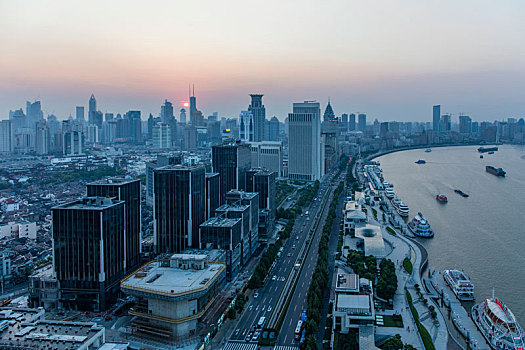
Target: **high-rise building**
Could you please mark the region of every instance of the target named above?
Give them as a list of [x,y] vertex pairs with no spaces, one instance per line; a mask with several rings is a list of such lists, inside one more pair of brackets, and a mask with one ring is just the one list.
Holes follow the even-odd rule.
[[41,107],[41,103],[40,101],[36,101],[32,103],[28,101],[26,103],[26,113],[28,125],[27,126],[31,128],[34,128],[36,122],[40,121],[40,120],[44,119],[43,113]]
[[274,171],[278,174],[279,177],[284,175],[283,168],[283,147],[282,142],[278,141],[264,141],[262,142],[253,142],[249,143],[251,150],[251,166],[254,168],[263,168]]
[[280,132],[279,134],[280,122],[274,115],[268,123],[268,138],[266,138],[270,141],[278,141]]
[[220,174],[220,194],[221,204],[225,202],[225,193],[232,189],[246,190],[246,171],[250,169],[251,165],[251,161],[250,146],[247,144],[242,144],[238,141],[228,140],[221,145],[212,146],[212,171]]
[[153,171],[154,169],[170,165],[182,164],[183,156],[182,158],[182,153],[171,153],[167,155],[158,154],[156,160],[151,162],[146,162],[146,204],[152,206],[153,206],[153,194],[154,190],[153,186],[154,176]]
[[170,148],[172,140],[171,139],[171,132],[170,128],[168,124],[162,122],[158,122],[157,124],[152,127],[152,136],[153,148],[160,149]]
[[153,186],[154,190],[154,244],[156,253],[179,253],[190,247],[199,248],[198,238],[199,226],[204,222],[205,216],[205,167],[201,165],[190,166],[176,165],[170,165],[153,170],[154,176]]
[[164,104],[161,107],[161,121],[164,123],[170,123],[174,117],[173,110],[173,106],[171,102],[167,102],[169,101],[166,99]]
[[84,106],[76,106],[76,121],[82,124],[86,123],[85,122],[85,111]]
[[472,131],[472,121],[470,117],[465,115],[460,115],[459,118],[459,132],[462,134],[470,134]]
[[41,120],[36,123],[35,142],[35,152],[39,155],[47,155],[50,150],[50,132],[49,128],[44,120]]
[[336,119],[335,114],[329,100],[324,112],[323,119],[324,122],[327,122],[332,121]]
[[258,142],[261,141],[266,140],[265,133],[266,112],[265,107],[262,103],[262,99],[263,95],[261,94],[250,94],[251,98],[251,103],[248,108],[248,112],[252,114],[253,118],[253,140],[249,140]]
[[210,219],[211,217],[215,216],[215,211],[220,205],[220,194],[219,190],[220,186],[220,177],[219,173],[206,173],[206,217],[205,215],[206,220]]
[[62,132],[63,140],[62,144],[63,148],[63,156],[75,155],[79,155],[84,154],[84,146],[85,142],[84,137],[84,132],[77,130],[63,130]]
[[293,113],[289,113],[289,157],[288,174],[291,179],[308,180],[320,180],[322,172],[321,145],[320,103],[309,101],[302,103],[293,103]]
[[[246,264],[250,257],[258,247],[259,237],[258,231],[259,219],[259,194],[254,192],[248,192],[235,190],[231,190],[226,195],[227,206],[218,207],[217,212],[221,213],[221,208],[228,207],[228,215],[231,215],[231,211],[236,212],[235,206],[248,206],[248,217],[243,217],[243,221],[248,220],[248,225],[243,224],[242,242],[242,263]],[[236,217],[236,215],[228,217]]]
[[90,97],[88,104],[88,123],[91,124],[96,124],[97,103],[93,93]]
[[342,121],[343,131],[348,131],[349,125],[348,114],[345,113],[341,115]]
[[366,127],[367,123],[366,118],[367,118],[366,114],[362,113],[361,112],[358,116],[358,130],[364,133],[366,132]]
[[97,197],[116,198],[117,200],[124,201],[125,206],[124,211],[125,218],[124,219],[125,228],[124,239],[124,272],[132,270],[140,264],[141,239],[141,197],[140,199],[141,188],[140,179],[111,178],[101,180],[87,184],[87,197]]
[[186,125],[184,135],[184,149],[188,151],[192,151],[197,150],[198,146],[198,132],[197,127],[192,124],[193,125]]
[[195,116],[194,115],[197,110],[196,102],[196,98],[194,92],[194,87],[193,85],[193,90],[189,97],[189,111],[190,123],[193,124],[194,124],[194,120]]
[[349,116],[349,130],[352,131],[356,131],[356,115],[353,113],[352,112]]
[[443,132],[446,132],[451,130],[451,116],[447,114],[441,116],[439,130]]
[[179,119],[180,123],[186,123],[186,111],[183,107],[180,111],[180,114]]
[[254,141],[254,121],[253,114],[248,111],[241,111],[239,118],[239,136],[240,140],[246,142],[250,142]]
[[0,120],[0,153],[10,153],[14,152],[14,135],[13,124],[11,120]]
[[210,119],[207,123],[207,128],[208,142],[212,145],[216,145],[221,143],[222,141],[221,130],[219,121],[210,121]]
[[441,119],[440,105],[434,105],[433,108],[433,130],[435,134],[438,134],[440,131],[440,117]]
[[133,143],[140,143],[142,140],[142,129],[141,116],[141,112],[137,110],[131,110],[126,113],[124,117],[128,122],[129,127],[128,132],[129,132],[128,136]]
[[120,280],[124,277],[125,241],[126,222],[124,218],[125,205],[124,201],[101,197],[86,197],[79,200],[52,208],[53,256],[54,268],[59,286],[59,308],[79,310],[88,310],[99,312],[106,310],[116,298],[118,293]]

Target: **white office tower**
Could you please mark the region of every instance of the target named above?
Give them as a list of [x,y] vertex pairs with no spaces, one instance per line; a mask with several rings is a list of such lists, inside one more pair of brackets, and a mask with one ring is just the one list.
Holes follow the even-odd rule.
[[239,118],[239,137],[242,141],[246,142],[250,142],[254,141],[254,123],[253,114],[249,111],[241,111]]
[[305,101],[304,103],[293,103],[293,113],[289,113],[289,164],[288,173],[290,179],[307,180],[315,181],[321,179],[322,170],[321,135],[320,112],[320,104],[312,101]]
[[14,140],[13,125],[11,120],[2,120],[0,123],[0,153],[12,153],[14,150]]
[[152,134],[153,148],[160,149],[171,148],[171,133],[169,125],[165,123],[159,122],[153,126],[152,130]]

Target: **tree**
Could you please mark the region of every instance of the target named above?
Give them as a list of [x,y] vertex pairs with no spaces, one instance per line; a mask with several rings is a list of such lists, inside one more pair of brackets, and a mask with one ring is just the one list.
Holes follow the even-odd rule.
[[236,313],[234,309],[232,308],[230,308],[227,314],[227,317],[230,319],[235,319],[236,317]]

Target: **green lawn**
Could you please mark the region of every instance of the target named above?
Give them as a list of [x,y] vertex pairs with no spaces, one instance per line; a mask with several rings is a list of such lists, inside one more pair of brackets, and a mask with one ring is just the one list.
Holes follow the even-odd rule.
[[390,227],[387,227],[386,230],[393,235],[397,235],[395,230]]
[[400,315],[382,315],[383,317],[383,325],[380,325],[380,327],[394,327],[403,328],[404,326],[402,318]]
[[406,271],[410,274],[412,274],[413,268],[413,267],[412,263],[408,257],[406,257],[403,262],[403,265]]

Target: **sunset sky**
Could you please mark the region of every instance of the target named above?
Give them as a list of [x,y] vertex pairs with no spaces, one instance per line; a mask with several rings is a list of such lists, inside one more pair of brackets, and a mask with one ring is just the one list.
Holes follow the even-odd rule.
[[446,0],[434,1],[290,1],[119,1],[54,0],[50,1],[0,0],[0,119],[7,119],[9,110],[25,107],[25,100],[41,99],[45,113],[54,113],[61,119],[73,114],[76,105],[87,105],[90,94],[95,93],[100,111],[121,113],[131,109],[141,109],[144,120],[149,113],[158,114],[165,98],[179,106],[188,97],[188,84],[195,83],[198,107],[206,116],[216,111],[222,116],[236,116],[249,105],[249,93],[263,93],[268,118],[276,114],[282,121],[291,110],[291,103],[304,100],[319,100],[324,107],[329,96],[336,114],[347,112],[367,112],[369,119],[410,121],[431,120],[432,104],[442,104],[442,112],[470,114],[474,120],[491,120],[525,115],[525,1]]

